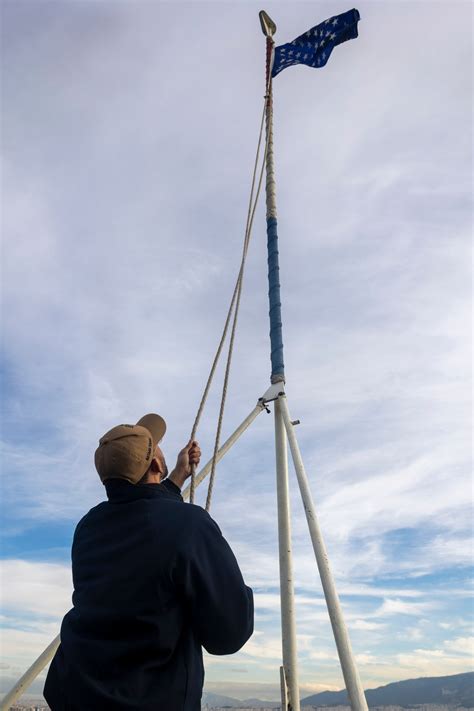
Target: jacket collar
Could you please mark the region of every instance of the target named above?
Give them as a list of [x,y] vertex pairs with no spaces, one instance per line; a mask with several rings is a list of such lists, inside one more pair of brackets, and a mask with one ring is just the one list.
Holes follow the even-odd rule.
[[110,478],[105,481],[105,486],[108,499],[114,502],[122,502],[154,498],[177,498],[181,499],[180,491],[178,487],[171,482],[167,481],[166,484],[146,484],[134,485],[124,479],[118,478]]

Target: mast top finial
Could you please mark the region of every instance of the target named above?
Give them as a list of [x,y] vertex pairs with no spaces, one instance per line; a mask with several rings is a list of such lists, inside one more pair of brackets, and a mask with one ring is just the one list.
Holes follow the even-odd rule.
[[263,34],[267,37],[271,37],[275,34],[276,30],[276,25],[266,12],[263,10],[259,12],[259,17],[262,29]]

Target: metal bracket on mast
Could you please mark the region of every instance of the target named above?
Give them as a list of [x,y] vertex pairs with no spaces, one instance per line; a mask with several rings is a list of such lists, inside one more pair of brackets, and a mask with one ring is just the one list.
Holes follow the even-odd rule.
[[259,402],[264,404],[276,400],[280,395],[285,394],[284,387],[284,381],[279,382],[271,385],[264,394],[260,399],[259,397]]

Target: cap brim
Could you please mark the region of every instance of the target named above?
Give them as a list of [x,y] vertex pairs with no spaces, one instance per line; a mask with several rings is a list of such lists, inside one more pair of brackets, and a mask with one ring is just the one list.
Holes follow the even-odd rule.
[[155,446],[160,442],[164,435],[166,431],[166,422],[160,415],[151,413],[142,417],[136,424],[146,428],[151,434]]

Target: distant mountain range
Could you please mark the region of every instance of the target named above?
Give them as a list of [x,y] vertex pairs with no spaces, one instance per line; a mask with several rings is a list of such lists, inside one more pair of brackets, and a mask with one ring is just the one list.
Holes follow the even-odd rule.
[[[393,706],[410,707],[422,704],[448,705],[469,708],[474,708],[474,672],[439,677],[425,677],[397,682],[376,688],[365,690],[368,706]],[[205,692],[202,699],[203,706],[213,707],[246,708],[252,709],[265,708],[279,708],[281,702],[277,701],[272,702],[255,699],[238,700],[230,697]],[[301,700],[301,706],[310,706],[327,707],[344,705],[348,707],[349,703],[346,690],[336,692],[328,691],[309,696]]]
[[[440,677],[425,677],[397,682],[365,691],[368,706],[385,706],[394,705],[406,707],[422,704],[446,704],[469,708],[474,706],[474,672]],[[328,706],[349,705],[348,693],[344,690],[337,692],[327,691],[307,697],[301,701],[301,705]]]

